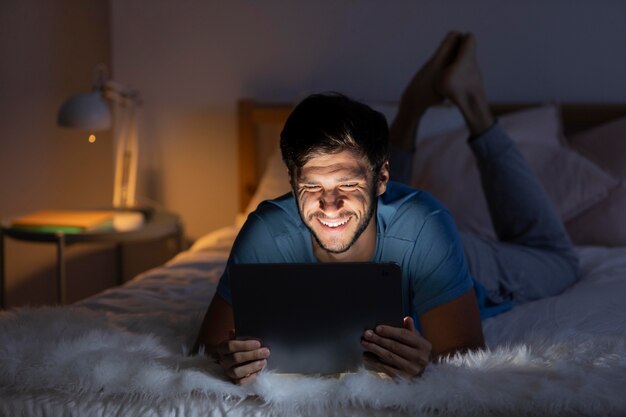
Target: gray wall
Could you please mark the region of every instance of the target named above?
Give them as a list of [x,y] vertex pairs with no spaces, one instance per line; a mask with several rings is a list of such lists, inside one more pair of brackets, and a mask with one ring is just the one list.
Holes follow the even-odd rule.
[[113,65],[118,78],[140,89],[145,99],[142,118],[143,178],[143,194],[156,199],[183,215],[191,238],[231,222],[237,209],[235,102],[241,97],[293,101],[307,93],[333,89],[367,100],[395,100],[416,68],[426,59],[449,29],[475,32],[488,93],[493,100],[626,101],[626,24],[626,2],[620,0],[582,1],[575,0],[527,1],[502,0],[394,1],[366,0],[280,1],[168,1],[112,0]]

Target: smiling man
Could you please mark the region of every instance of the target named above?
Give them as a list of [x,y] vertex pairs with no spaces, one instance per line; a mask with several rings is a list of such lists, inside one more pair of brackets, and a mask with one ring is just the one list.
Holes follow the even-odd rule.
[[[384,116],[365,105],[338,94],[310,96],[297,105],[289,117],[281,134],[281,151],[288,170],[293,192],[275,200],[263,202],[248,218],[234,244],[228,263],[304,263],[350,261],[394,262],[400,265],[403,272],[404,309],[407,313],[403,328],[378,326],[363,333],[364,361],[373,369],[393,376],[412,377],[420,375],[431,358],[458,351],[482,347],[483,339],[477,302],[455,225],[449,212],[427,193],[390,181],[389,174],[388,128]],[[234,339],[229,275],[226,269],[205,319],[197,341],[219,360],[227,375],[235,382],[247,383],[264,367],[271,352],[259,341]],[[418,318],[422,334],[416,330],[413,317]]]
[[[244,224],[231,251],[228,263],[303,263],[356,261],[397,263],[402,269],[403,308],[406,313],[402,328],[381,325],[362,333],[363,361],[373,369],[395,377],[411,378],[420,375],[430,361],[452,353],[481,348],[484,344],[480,319],[498,314],[517,304],[559,293],[577,280],[578,259],[556,210],[519,151],[490,112],[475,55],[475,41],[471,34],[449,33],[431,58],[414,76],[403,93],[390,133],[384,116],[365,105],[338,94],[310,96],[297,105],[289,117],[281,134],[281,150],[293,191],[277,199],[261,203]],[[460,236],[449,212],[429,194],[390,180],[389,139],[393,141],[396,178],[406,181],[420,117],[429,106],[449,99],[463,113],[470,135],[468,142],[476,158],[498,242],[465,233]],[[258,340],[239,340],[235,338],[228,267],[221,279],[201,327],[194,351],[203,346],[220,364],[227,376],[237,383],[249,383],[264,367],[271,352]]]
[[[374,242],[376,222],[372,220],[376,206],[375,199],[385,191],[386,182],[380,181],[374,185],[367,158],[351,150],[344,150],[334,154],[323,154],[313,158],[300,169],[300,173],[292,186],[296,192],[296,198],[301,218],[315,240],[313,249],[316,259],[323,262],[342,261],[370,261]],[[383,175],[389,175],[386,171]]]

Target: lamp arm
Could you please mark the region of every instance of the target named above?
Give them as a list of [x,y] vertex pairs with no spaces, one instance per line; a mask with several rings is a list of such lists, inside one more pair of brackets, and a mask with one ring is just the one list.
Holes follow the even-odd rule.
[[116,137],[116,150],[115,167],[114,190],[113,206],[117,208],[129,208],[135,206],[136,202],[136,194],[138,147],[136,107],[131,107],[126,109],[120,109],[120,116],[118,128],[115,133]]
[[112,102],[120,105],[124,107],[138,106],[142,104],[138,91],[130,88],[120,83],[110,80],[108,80],[101,85],[101,90],[104,97]]

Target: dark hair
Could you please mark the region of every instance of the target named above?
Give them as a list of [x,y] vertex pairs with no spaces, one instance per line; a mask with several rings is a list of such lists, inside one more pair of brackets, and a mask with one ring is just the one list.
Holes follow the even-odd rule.
[[299,103],[290,114],[281,133],[280,144],[283,160],[287,166],[290,176],[293,181],[296,168],[302,168],[314,155],[322,153],[336,153],[345,150],[351,150],[363,155],[368,159],[371,169],[375,172],[379,171],[383,163],[389,159],[388,140],[388,128],[385,116],[366,105],[358,102],[338,93],[328,93],[311,95]]

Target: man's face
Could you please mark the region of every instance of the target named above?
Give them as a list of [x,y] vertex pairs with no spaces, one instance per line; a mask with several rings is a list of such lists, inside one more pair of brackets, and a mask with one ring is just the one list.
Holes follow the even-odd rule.
[[[295,193],[301,218],[312,234],[318,246],[327,253],[338,254],[353,252],[357,255],[365,250],[374,249],[375,241],[375,222],[370,222],[376,209],[376,197],[384,192],[388,176],[387,163],[383,169],[386,176],[375,178],[365,157],[347,150],[338,153],[330,154],[321,154],[310,159],[297,173],[295,181]],[[364,241],[370,248],[358,244]]]

